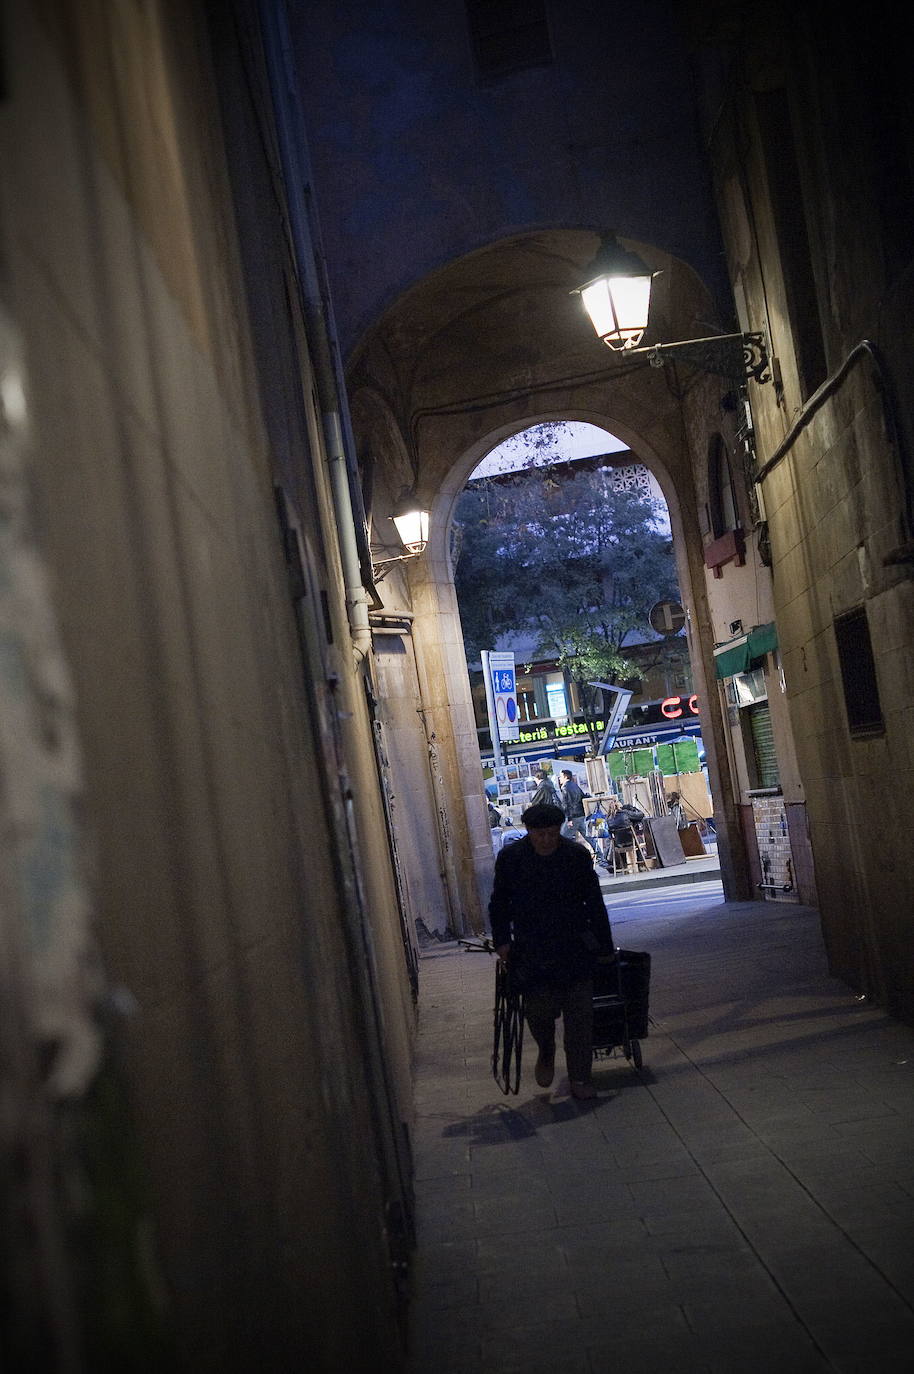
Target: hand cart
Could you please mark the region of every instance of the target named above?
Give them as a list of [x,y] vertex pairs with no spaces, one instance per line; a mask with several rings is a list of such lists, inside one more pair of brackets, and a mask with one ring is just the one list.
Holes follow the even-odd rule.
[[618,949],[613,953],[599,956],[594,976],[593,1012],[594,1016],[593,1051],[595,1059],[610,1058],[620,1047],[627,1060],[632,1061],[637,1070],[641,1070],[643,1061],[640,1041],[648,1036],[648,1003],[651,959],[649,953]]

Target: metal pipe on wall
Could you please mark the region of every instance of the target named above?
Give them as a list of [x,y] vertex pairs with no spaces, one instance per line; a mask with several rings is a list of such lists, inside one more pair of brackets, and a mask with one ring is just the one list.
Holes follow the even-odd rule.
[[322,289],[317,263],[321,255],[319,232],[311,198],[312,177],[304,125],[295,90],[295,64],[284,12],[277,6],[261,5],[266,60],[270,81],[302,304],[322,424],[325,451],[344,580],[346,609],[357,667],[371,651],[371,633],[368,617],[370,599],[363,584],[350,479],[350,464],[343,436],[349,427],[343,388],[334,363],[334,353],[328,327],[329,301]]

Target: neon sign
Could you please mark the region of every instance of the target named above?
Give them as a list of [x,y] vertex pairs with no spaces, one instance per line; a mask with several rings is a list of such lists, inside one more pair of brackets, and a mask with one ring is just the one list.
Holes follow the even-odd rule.
[[661,704],[661,712],[667,719],[676,719],[683,716],[687,710],[695,716],[700,715],[697,695],[693,694],[683,701],[681,696],[676,695],[666,698]]

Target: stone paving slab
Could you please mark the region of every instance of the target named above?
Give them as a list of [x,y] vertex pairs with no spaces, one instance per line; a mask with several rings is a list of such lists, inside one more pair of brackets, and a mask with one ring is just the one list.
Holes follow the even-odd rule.
[[640,1075],[621,1055],[596,1064],[597,1101],[576,1104],[558,1070],[552,1092],[535,1088],[529,1054],[518,1096],[502,1096],[490,1073],[494,964],[487,956],[439,948],[421,959],[414,1135],[417,1246],[412,1275],[410,1374],[546,1374],[655,1374],[912,1374],[914,1364],[914,1031],[859,1000],[826,973],[816,912],[788,904],[728,903],[697,885],[685,909],[653,910],[625,924],[625,946],[652,952],[651,1024]]

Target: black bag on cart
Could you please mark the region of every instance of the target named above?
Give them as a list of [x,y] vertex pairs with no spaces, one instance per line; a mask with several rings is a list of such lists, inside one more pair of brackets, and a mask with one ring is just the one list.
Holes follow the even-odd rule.
[[[598,959],[594,977],[594,1046],[621,1044],[624,1038],[626,1020],[629,1039],[645,1039],[648,1034],[648,1011],[651,957],[649,953],[619,949],[614,956],[602,956]],[[615,997],[620,996],[622,1004],[600,1006],[597,999]]]

